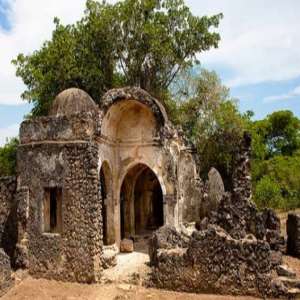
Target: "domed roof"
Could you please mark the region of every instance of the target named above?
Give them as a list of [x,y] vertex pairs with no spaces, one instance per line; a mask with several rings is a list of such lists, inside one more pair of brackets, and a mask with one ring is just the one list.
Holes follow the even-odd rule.
[[54,101],[50,110],[49,115],[53,115],[60,116],[64,115],[68,116],[84,112],[95,112],[97,109],[97,105],[89,95],[84,91],[80,89],[76,88],[70,88],[63,91],[57,95]]

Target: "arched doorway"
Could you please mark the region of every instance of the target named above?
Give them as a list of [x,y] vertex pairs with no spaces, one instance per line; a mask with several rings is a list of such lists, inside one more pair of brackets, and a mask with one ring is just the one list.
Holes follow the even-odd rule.
[[110,168],[106,160],[102,165],[100,171],[100,182],[101,202],[102,211],[101,209],[102,219],[102,225],[103,245],[110,245],[115,243],[114,219],[114,208],[112,192],[112,180]]
[[129,170],[124,179],[121,188],[120,196],[121,228],[121,238],[127,238],[145,234],[157,229],[164,224],[163,203],[163,195],[160,183],[156,175],[150,168],[143,164],[139,164]]

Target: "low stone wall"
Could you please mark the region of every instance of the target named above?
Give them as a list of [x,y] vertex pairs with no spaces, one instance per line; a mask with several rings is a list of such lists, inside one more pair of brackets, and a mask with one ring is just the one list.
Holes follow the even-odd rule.
[[9,257],[8,257],[2,248],[0,248],[0,297],[5,293],[6,293],[13,283],[11,276],[11,272],[10,261]]
[[15,177],[2,177],[0,180],[0,248],[4,248],[4,251],[12,258],[14,253],[15,247],[17,240],[17,205],[15,196],[16,190],[16,181]]
[[[208,293],[261,296],[269,295],[272,293],[271,286],[272,279],[271,274],[271,267],[270,258],[271,252],[268,242],[257,240],[252,234],[243,239],[234,239],[221,228],[210,224],[207,229],[202,231],[194,231],[186,248],[164,246],[160,249],[156,249],[156,256],[150,255],[152,267],[151,283],[156,287],[179,291],[198,293]],[[157,236],[161,236],[160,231],[166,230],[163,228],[154,234],[150,241],[150,249],[155,248]],[[164,244],[169,244],[166,240]]]

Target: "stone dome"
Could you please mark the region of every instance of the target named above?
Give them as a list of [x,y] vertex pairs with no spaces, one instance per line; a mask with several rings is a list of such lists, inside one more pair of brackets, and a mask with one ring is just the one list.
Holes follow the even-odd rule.
[[73,115],[78,113],[89,112],[95,112],[98,108],[96,104],[90,96],[84,91],[80,89],[76,88],[70,88],[63,91],[57,95],[53,102],[52,106],[50,110],[49,115],[53,115],[60,116],[64,115],[68,116]]

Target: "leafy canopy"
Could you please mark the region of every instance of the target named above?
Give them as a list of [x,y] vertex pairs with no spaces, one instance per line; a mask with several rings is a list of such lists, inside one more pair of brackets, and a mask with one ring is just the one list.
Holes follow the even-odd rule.
[[40,49],[29,55],[20,54],[13,62],[16,66],[17,70],[16,74],[24,81],[26,88],[21,97],[34,104],[33,115],[43,115],[47,114],[52,101],[59,92],[70,87],[82,88],[90,94],[95,101],[99,101],[103,93],[113,87],[124,85],[135,85],[143,88],[158,97],[165,95],[169,86],[179,72],[197,62],[196,55],[213,47],[217,47],[220,39],[219,34],[211,30],[219,25],[221,15],[198,17],[193,15],[185,4],[183,0],[130,0],[120,1],[113,5],[108,4],[104,1],[100,3],[96,1],[87,0],[84,18],[72,25],[62,25],[57,18],[51,40],[45,42]]
[[219,170],[227,186],[231,187],[231,176],[234,166],[234,156],[239,146],[245,126],[245,122],[243,116],[239,113],[236,100],[230,96],[229,89],[224,86],[216,73],[202,69],[198,76],[194,76],[193,87],[190,86],[191,82],[189,81],[189,88],[185,91],[188,93],[187,100],[181,102],[178,108],[177,118],[176,122],[180,124],[188,137],[195,145],[200,158],[202,176],[207,176],[209,169],[213,166]]
[[300,120],[289,111],[276,111],[262,120],[256,121],[250,124],[250,128],[252,133],[252,150],[253,155],[252,166],[252,178],[254,190],[254,198],[257,204],[261,207],[269,206],[268,207],[288,209],[295,208],[300,206],[300,148]]
[[8,140],[6,144],[2,147],[0,147],[0,177],[3,176],[7,176],[14,175],[16,170],[16,163],[17,147],[19,143],[18,139],[17,138],[13,138],[13,139]]

